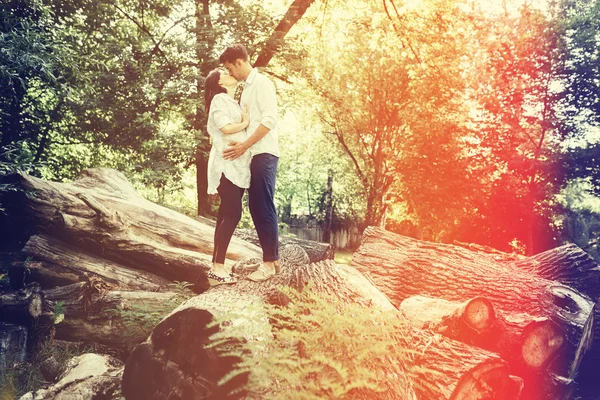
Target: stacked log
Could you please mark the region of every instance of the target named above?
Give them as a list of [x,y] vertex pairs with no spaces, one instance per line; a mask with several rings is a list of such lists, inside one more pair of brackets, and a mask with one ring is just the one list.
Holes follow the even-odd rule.
[[[470,341],[499,353],[511,361],[511,371],[525,378],[524,397],[544,399],[566,383],[565,392],[571,390],[572,382],[577,375],[584,355],[591,348],[594,325],[594,301],[575,289],[516,268],[509,263],[524,261],[479,251],[475,252],[458,246],[424,242],[370,227],[363,234],[363,242],[353,257],[352,265],[370,277],[374,283],[396,306],[401,307],[403,301],[414,296],[422,296],[454,302],[453,306],[436,303],[428,308],[456,309],[449,314],[461,314],[470,309],[480,313],[471,324],[477,325],[488,318],[501,317],[494,325],[496,332],[483,329],[485,340],[477,339],[477,328],[467,332]],[[441,331],[440,316],[433,315],[431,323]],[[511,357],[510,353],[518,354],[518,358]]]
[[[128,400],[164,398],[169,395],[175,398],[228,398],[229,392],[245,382],[233,380],[223,387],[216,384],[239,360],[220,356],[216,349],[209,346],[209,337],[216,332],[216,327],[209,328],[211,321],[236,308],[249,311],[230,325],[240,325],[247,334],[242,340],[270,341],[274,339],[267,315],[262,312],[261,304],[284,304],[289,300],[282,292],[282,288],[289,287],[301,290],[310,282],[312,289],[336,296],[340,302],[356,302],[366,307],[365,311],[395,310],[383,295],[368,297],[364,294],[378,292],[363,276],[347,267],[340,269],[332,260],[297,266],[284,266],[281,274],[263,283],[241,281],[234,285],[216,287],[187,301],[175,310],[158,325],[146,342],[137,347],[131,354],[126,364],[123,379],[123,393]],[[522,380],[510,374],[508,364],[494,353],[445,338],[427,331],[410,328],[398,348],[414,349],[412,364],[411,380],[398,385],[393,392],[386,392],[384,398],[371,393],[372,398],[409,399],[415,398],[447,399],[488,398],[492,396],[499,399],[518,399],[522,388]],[[400,351],[389,356],[389,363],[400,363],[406,352]]]
[[[202,292],[209,287],[206,274],[211,265],[214,228],[193,219],[149,201],[140,196],[121,173],[106,168],[84,170],[79,177],[71,183],[48,182],[25,174],[13,174],[2,177],[2,183],[9,184],[15,189],[2,194],[2,202],[10,221],[18,221],[10,224],[21,230],[14,235],[21,237],[26,236],[31,243],[26,247],[33,261],[48,262],[51,266],[61,254],[50,254],[43,242],[51,237],[73,246],[69,251],[89,261],[89,257],[100,258],[107,261],[104,270],[130,269],[147,272],[171,281],[185,281],[195,283],[197,292]],[[228,258],[233,262],[259,257],[261,253],[258,247],[233,237],[228,250]],[[36,238],[36,234],[47,235]]]
[[[126,326],[121,314],[132,314],[132,310],[149,309],[148,314],[169,307],[179,297],[171,291],[171,282],[190,282],[198,294],[209,288],[206,273],[211,265],[214,225],[209,221],[198,221],[143,199],[119,172],[101,168],[84,171],[73,183],[49,182],[20,173],[0,177],[0,182],[12,185],[11,190],[0,194],[0,201],[6,212],[1,221],[9,236],[18,238],[19,248],[11,248],[12,254],[3,253],[3,263],[9,258],[11,283],[18,289],[0,298],[1,316],[25,315],[38,332],[52,332],[52,338],[105,345],[125,357],[134,346],[147,338],[151,328],[136,329]],[[245,274],[262,255],[250,232],[245,232],[248,242],[234,236],[228,250],[228,264],[234,264],[236,272]],[[333,256],[331,246],[299,240],[288,243],[285,238],[282,242],[282,256],[289,262],[303,263]]]
[[[410,349],[411,358],[407,361],[403,351],[391,352],[387,360],[395,368],[405,368],[406,373],[393,382],[386,380],[393,388],[391,398],[461,399],[482,398],[518,399],[532,387],[532,382],[549,391],[576,375],[593,336],[593,301],[573,288],[513,267],[528,260],[520,257],[411,240],[369,227],[350,268],[325,259],[333,257],[331,246],[304,241],[282,239],[283,273],[265,282],[257,283],[242,279],[262,253],[252,232],[238,231],[229,248],[228,261],[241,276],[237,284],[209,288],[205,273],[210,269],[214,228],[206,221],[189,218],[143,199],[120,173],[105,168],[86,171],[72,183],[47,182],[21,173],[2,177],[0,183],[10,183],[18,189],[0,194],[7,218],[23,246],[13,259],[11,274],[17,284],[13,298],[23,299],[22,291],[31,288],[42,297],[40,319],[55,319],[58,303],[66,318],[53,326],[57,338],[103,343],[128,353],[131,349],[122,383],[126,398],[222,398],[244,382],[234,380],[221,387],[217,381],[231,371],[237,359],[223,356],[209,344],[211,334],[228,326],[211,327],[211,322],[234,309],[254,310],[255,314],[231,322],[248,328],[247,340],[278,341],[262,306],[269,304],[285,306],[289,300],[282,289],[289,287],[302,291],[309,285],[315,290],[335,296],[340,303],[358,303],[368,312],[388,311],[391,318],[414,321],[399,341],[398,349]],[[150,332],[141,330],[132,338],[124,337],[122,321],[111,318],[107,311],[162,307],[178,296],[170,289],[170,282],[190,281],[197,294],[168,315]],[[0,312],[29,309],[29,302],[3,300]],[[229,346],[240,345],[234,339]]]
[[[600,268],[594,260],[584,251],[576,245],[571,243],[543,252],[532,257],[513,261],[508,264],[513,267],[521,269],[537,276],[556,281],[574,288],[590,297],[596,304],[594,308],[594,321],[600,321]],[[586,389],[594,395],[600,391],[600,381],[595,371],[600,361],[600,323],[595,323],[592,341],[594,344],[583,359],[578,380],[585,383]]]
[[41,315],[44,299],[44,294],[40,289],[39,285],[32,284],[25,288],[5,293],[0,293],[0,320],[4,322],[18,323],[26,323],[31,320],[35,319]]

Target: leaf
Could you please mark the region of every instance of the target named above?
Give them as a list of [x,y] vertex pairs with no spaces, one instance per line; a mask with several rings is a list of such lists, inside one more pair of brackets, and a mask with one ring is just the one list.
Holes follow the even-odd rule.
[[54,319],[54,324],[56,325],[63,321],[65,316],[64,314],[58,314],[60,315],[56,315]]

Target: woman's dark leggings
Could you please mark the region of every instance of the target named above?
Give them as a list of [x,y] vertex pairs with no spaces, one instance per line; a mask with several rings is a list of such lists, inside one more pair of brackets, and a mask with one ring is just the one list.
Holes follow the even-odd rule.
[[217,188],[220,198],[220,203],[214,237],[214,248],[212,262],[217,263],[224,264],[228,247],[233,234],[241,218],[242,212],[242,198],[244,193],[244,189],[237,186],[230,181],[222,174],[219,186]]

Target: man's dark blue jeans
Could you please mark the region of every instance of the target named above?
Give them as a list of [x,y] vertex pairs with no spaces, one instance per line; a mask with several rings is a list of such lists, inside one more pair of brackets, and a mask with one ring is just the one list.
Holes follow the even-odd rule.
[[261,247],[263,251],[263,261],[274,261],[279,259],[278,232],[278,224],[277,213],[274,202],[274,196],[277,168],[279,158],[273,155],[267,153],[264,153],[253,156],[251,163],[251,181],[248,193],[249,208],[259,239]]

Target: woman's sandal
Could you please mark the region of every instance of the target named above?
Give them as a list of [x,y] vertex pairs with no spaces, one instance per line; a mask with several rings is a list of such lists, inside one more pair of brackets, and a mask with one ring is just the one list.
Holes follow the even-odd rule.
[[237,280],[233,275],[229,275],[225,277],[223,277],[216,275],[212,270],[207,273],[207,275],[208,281],[210,285],[211,286],[215,286],[223,284],[230,284],[235,283],[238,281]]

